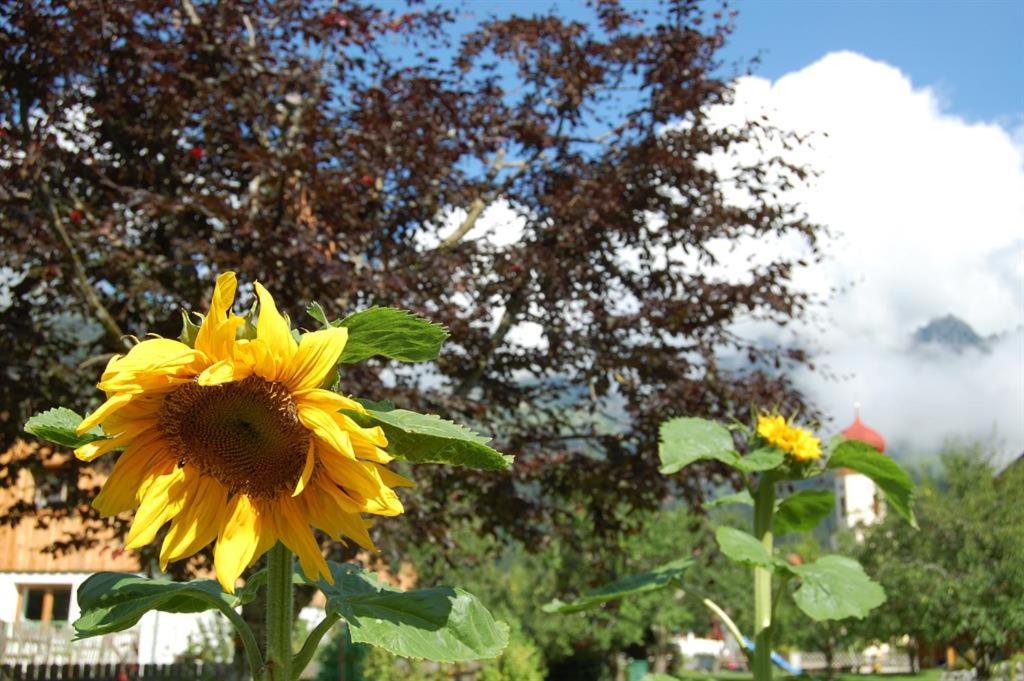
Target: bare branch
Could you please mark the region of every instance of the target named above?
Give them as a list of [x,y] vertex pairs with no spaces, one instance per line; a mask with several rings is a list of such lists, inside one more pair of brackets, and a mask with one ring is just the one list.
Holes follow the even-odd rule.
[[103,327],[107,335],[114,344],[126,348],[130,347],[126,341],[124,332],[99,298],[89,281],[83,264],[67,231],[63,226],[61,217],[49,188],[44,183],[41,187],[41,192],[48,208],[51,226],[61,239],[72,266],[75,283],[86,302],[93,309],[97,319]]

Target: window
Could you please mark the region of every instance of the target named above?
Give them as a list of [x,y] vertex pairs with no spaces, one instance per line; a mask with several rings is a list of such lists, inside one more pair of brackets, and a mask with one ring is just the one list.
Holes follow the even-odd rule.
[[67,621],[69,616],[71,593],[70,586],[60,585],[27,585],[21,587],[20,592],[21,603],[20,618],[25,621]]

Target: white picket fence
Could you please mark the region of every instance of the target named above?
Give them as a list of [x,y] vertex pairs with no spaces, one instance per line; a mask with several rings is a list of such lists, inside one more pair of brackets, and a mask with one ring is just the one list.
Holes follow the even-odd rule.
[[37,622],[0,622],[0,663],[9,665],[20,664],[49,664],[60,665],[71,664],[96,665],[124,663],[134,663],[138,661],[139,633],[137,629],[71,642],[75,632],[67,623]]
[[[832,657],[832,667],[836,670],[848,670],[860,673],[909,673],[911,669],[911,661],[909,655],[904,652],[890,652],[883,654],[870,654],[853,651],[837,651]],[[824,653],[818,652],[794,652],[789,655],[789,662],[795,666],[812,673],[825,672],[827,665],[827,659]]]

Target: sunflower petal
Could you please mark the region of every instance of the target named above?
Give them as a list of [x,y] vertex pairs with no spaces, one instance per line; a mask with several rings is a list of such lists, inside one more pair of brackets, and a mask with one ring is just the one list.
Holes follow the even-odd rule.
[[296,343],[291,334],[289,324],[280,313],[273,298],[263,285],[257,282],[255,287],[259,301],[259,313],[257,321],[257,340],[266,347],[267,351],[260,366],[257,366],[257,373],[267,380],[276,382],[296,352]]
[[379,515],[388,516],[400,515],[404,510],[402,503],[395,492],[384,483],[378,470],[373,463],[352,460],[326,452],[319,460],[330,478],[354,497],[363,502],[365,511]]
[[334,369],[346,343],[349,331],[343,327],[333,327],[304,334],[297,350],[291,360],[282,370],[280,380],[286,384],[292,392],[318,388]]
[[191,556],[215,539],[220,529],[227,504],[227,489],[213,478],[199,475],[186,492],[187,499],[183,509],[174,519],[162,545],[159,558],[161,570],[166,571],[167,563]]
[[248,363],[229,360],[221,360],[209,366],[197,376],[196,381],[200,386],[208,387],[241,380],[249,376],[252,372],[252,368]]
[[125,393],[115,395],[111,397],[85,418],[78,426],[76,430],[80,435],[85,433],[101,423],[110,416],[129,403],[134,396],[130,394]]
[[355,509],[354,502],[336,487],[329,483],[322,483],[315,486],[311,493],[302,497],[307,503],[312,524],[327,533],[333,538],[341,540],[345,537],[352,539],[363,548],[374,552],[378,551],[367,530],[368,525]]
[[113,450],[126,447],[144,432],[154,428],[158,423],[156,419],[141,419],[133,421],[120,433],[113,437],[93,441],[75,449],[74,454],[80,460],[89,462]]
[[314,406],[312,407],[300,400],[296,404],[299,420],[329,447],[342,456],[354,459],[355,454],[349,434],[339,426],[338,422],[333,418],[332,414]]
[[152,542],[160,528],[169,520],[180,512],[185,500],[185,491],[192,478],[199,476],[196,469],[175,466],[171,471],[155,479],[146,491],[126,538],[126,549],[137,549]]
[[92,506],[105,518],[138,507],[145,493],[154,482],[174,469],[176,462],[161,435],[147,433],[132,442],[118,458],[112,471],[99,493],[92,502]]
[[370,463],[377,471],[385,485],[392,488],[399,487],[416,487],[415,482],[381,465]]
[[278,533],[282,542],[298,557],[301,568],[306,577],[312,580],[322,577],[329,583],[333,583],[333,579],[318,544],[306,519],[299,509],[295,501],[291,499],[282,499],[277,506],[280,513],[276,519]]
[[229,314],[234,302],[237,285],[236,277],[233,271],[220,274],[217,278],[208,313],[204,318],[196,337],[195,348],[214,361],[229,358],[232,345],[234,343],[237,326],[244,321],[239,317]]
[[224,520],[218,536],[214,551],[214,560],[217,579],[226,592],[234,593],[236,581],[253,559],[259,540],[257,511],[249,497],[243,494],[238,494],[229,502],[225,511]]
[[303,491],[311,478],[316,460],[315,452],[316,450],[315,443],[311,441],[307,450],[306,459],[302,473],[297,481],[296,486],[292,494],[293,497],[300,495]]

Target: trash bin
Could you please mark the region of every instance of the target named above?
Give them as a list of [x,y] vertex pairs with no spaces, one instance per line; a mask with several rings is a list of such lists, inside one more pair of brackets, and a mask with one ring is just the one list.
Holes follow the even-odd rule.
[[626,668],[628,681],[642,681],[649,674],[649,662],[645,659],[640,660],[632,660],[628,663]]

